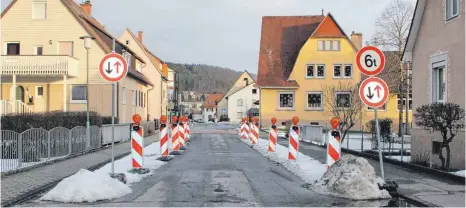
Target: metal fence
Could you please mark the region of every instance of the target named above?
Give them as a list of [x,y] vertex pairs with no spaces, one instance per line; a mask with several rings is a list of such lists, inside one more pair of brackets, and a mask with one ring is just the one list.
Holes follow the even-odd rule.
[[1,146],[1,172],[6,172],[23,168],[65,157],[66,157],[87,151],[99,148],[102,146],[102,134],[101,129],[97,126],[91,126],[90,131],[90,141],[88,142],[86,138],[86,128],[82,126],[77,126],[72,129],[68,129],[63,127],[57,127],[48,131],[41,128],[33,128],[20,133],[9,130],[0,130]]
[[[127,141],[130,139],[131,135],[131,123],[124,123],[122,124],[114,124],[114,142],[116,143],[120,142]],[[103,145],[107,145],[112,143],[112,126],[111,124],[109,125],[102,125],[101,129],[102,133],[102,143]]]

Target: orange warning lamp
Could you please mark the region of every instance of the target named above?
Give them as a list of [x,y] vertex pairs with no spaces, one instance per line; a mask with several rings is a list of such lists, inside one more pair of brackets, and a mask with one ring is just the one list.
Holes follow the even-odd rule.
[[135,125],[139,125],[141,120],[141,116],[138,114],[134,114],[132,118],[135,124]]
[[292,118],[292,121],[293,125],[297,125],[299,121],[299,118],[296,116]]
[[173,123],[177,123],[178,118],[176,117],[178,116],[172,116],[172,120],[171,118],[172,122]]
[[160,119],[161,123],[166,124],[167,120],[167,117],[164,115],[162,115]]
[[275,125],[277,121],[277,120],[274,116],[271,120],[272,124]]
[[339,119],[337,118],[332,118],[330,121],[330,123],[333,129],[337,129],[340,124]]
[[258,123],[259,121],[260,120],[256,117],[255,116],[252,120],[254,121],[252,122]]

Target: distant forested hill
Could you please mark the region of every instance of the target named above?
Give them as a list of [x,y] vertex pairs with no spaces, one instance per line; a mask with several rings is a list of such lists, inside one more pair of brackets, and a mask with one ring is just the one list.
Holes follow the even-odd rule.
[[[172,69],[179,73],[180,85],[180,90],[185,91],[192,91],[210,93],[226,93],[236,80],[242,72],[233,70],[228,68],[221,67],[202,64],[185,64],[173,63],[167,62],[168,66]],[[256,78],[256,74],[251,74],[255,80]]]

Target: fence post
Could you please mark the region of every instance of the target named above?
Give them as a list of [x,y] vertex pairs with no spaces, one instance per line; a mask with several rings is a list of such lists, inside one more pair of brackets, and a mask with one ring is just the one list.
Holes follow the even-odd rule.
[[68,145],[69,150],[69,154],[67,155],[71,155],[72,153],[72,132],[70,129],[68,137],[69,143],[69,147]]
[[18,151],[18,161],[17,168],[20,168],[22,165],[22,155],[23,157],[22,153],[23,155],[22,146],[23,146],[22,143],[22,134],[19,134],[18,139],[18,145],[17,143]]
[[51,144],[50,131],[48,131],[47,136],[48,134],[47,139],[47,161],[50,160],[51,154]]

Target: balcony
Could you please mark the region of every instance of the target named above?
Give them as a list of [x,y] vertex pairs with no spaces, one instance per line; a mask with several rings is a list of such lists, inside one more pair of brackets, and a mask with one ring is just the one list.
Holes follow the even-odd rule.
[[63,75],[74,76],[78,76],[79,72],[79,60],[73,57],[65,55],[2,55],[0,62],[0,75],[15,75],[38,76],[58,76]]

